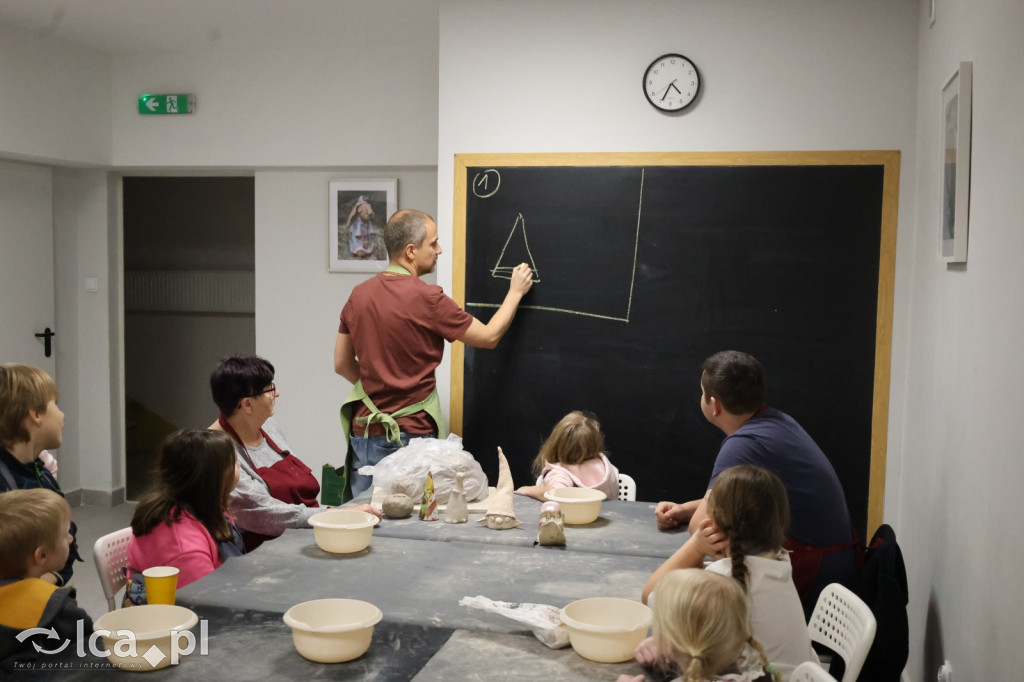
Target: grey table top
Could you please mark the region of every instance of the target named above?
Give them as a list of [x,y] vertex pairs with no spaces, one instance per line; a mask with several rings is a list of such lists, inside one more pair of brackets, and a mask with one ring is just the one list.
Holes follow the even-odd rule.
[[[452,629],[382,622],[375,626],[370,648],[358,659],[340,664],[321,664],[304,659],[293,646],[291,630],[282,620],[281,614],[210,606],[192,606],[200,619],[207,621],[207,654],[201,654],[198,645],[196,651],[182,658],[179,664],[145,674],[146,680],[175,679],[204,679],[250,680],[269,679],[300,680],[314,679],[365,680],[404,682],[412,678],[443,646],[452,635]],[[34,681],[65,680],[125,680],[128,673],[105,665],[105,661],[89,659],[93,667],[87,669],[75,668],[82,663],[69,655],[60,660],[67,668],[17,671],[16,677]],[[198,624],[192,631],[198,640],[201,630]],[[40,662],[54,664],[52,660],[43,657]]]
[[529,631],[510,619],[457,604],[462,597],[482,595],[493,600],[550,604],[560,608],[577,598],[609,596],[637,599],[647,579],[662,561],[658,558],[573,552],[551,547],[522,547],[460,542],[434,542],[375,536],[367,549],[355,554],[332,554],[319,550],[311,530],[290,530],[247,555],[230,559],[218,570],[178,591],[178,603],[189,607],[214,606],[281,613],[297,603],[318,598],[341,597],[362,599],[378,605],[389,622],[447,628],[510,633]]
[[[687,530],[657,531],[654,513],[655,503],[610,500],[602,503],[600,515],[592,524],[565,527],[566,550],[643,557],[667,558],[687,541]],[[385,517],[374,531],[375,537],[385,537],[424,540],[453,541],[531,547],[535,544],[541,502],[532,498],[516,495],[514,499],[514,510],[522,525],[514,530],[494,531],[478,523],[484,514],[470,514],[468,524],[451,524],[443,522],[443,513],[439,513],[439,520],[430,522],[420,521],[416,514],[409,518],[396,520]],[[357,498],[353,503],[369,502],[369,492]]]
[[457,630],[434,657],[412,678],[414,682],[444,682],[461,681],[500,682],[506,681],[569,682],[590,682],[594,680],[613,682],[622,674],[639,675],[647,672],[635,660],[617,664],[601,664],[582,658],[571,647],[552,651],[532,636],[501,635]]

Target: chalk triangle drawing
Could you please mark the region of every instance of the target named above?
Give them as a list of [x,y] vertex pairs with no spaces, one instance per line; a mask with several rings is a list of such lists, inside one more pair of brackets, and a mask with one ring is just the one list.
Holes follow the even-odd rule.
[[526,234],[525,219],[520,212],[504,245],[495,265],[490,271],[492,276],[496,278],[511,279],[512,269],[523,262],[527,262],[533,272],[533,282],[541,282],[540,274],[530,250]]

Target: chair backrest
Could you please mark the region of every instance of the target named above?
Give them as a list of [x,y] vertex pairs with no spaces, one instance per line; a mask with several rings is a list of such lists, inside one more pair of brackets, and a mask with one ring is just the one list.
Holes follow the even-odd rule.
[[789,678],[790,682],[836,682],[835,678],[830,675],[829,672],[816,663],[808,661],[796,667],[792,672]]
[[850,590],[837,583],[826,585],[819,597],[808,624],[810,639],[823,645],[836,652],[845,662],[845,671],[841,682],[852,682],[856,680],[873,642],[876,629],[876,621],[868,605]]
[[631,476],[625,474],[619,473],[618,477],[619,495],[618,499],[624,501],[636,501],[636,484],[634,480]]
[[133,536],[131,527],[127,527],[101,537],[95,543],[93,549],[94,560],[99,576],[102,589],[107,600],[108,610],[114,610],[116,606],[115,598],[120,589],[125,586],[128,560],[127,549],[129,542]]

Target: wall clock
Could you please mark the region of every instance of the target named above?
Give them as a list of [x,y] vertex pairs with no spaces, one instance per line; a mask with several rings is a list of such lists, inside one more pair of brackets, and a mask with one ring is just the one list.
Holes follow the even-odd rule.
[[701,82],[699,73],[694,63],[685,56],[673,53],[658,56],[646,69],[643,78],[643,91],[650,104],[659,110],[671,112],[682,110],[691,105],[699,93]]

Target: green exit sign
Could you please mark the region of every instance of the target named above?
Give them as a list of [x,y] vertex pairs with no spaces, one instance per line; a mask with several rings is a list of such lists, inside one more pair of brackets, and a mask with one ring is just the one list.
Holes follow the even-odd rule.
[[192,114],[195,109],[195,96],[188,94],[144,94],[139,96],[138,103],[138,112],[142,115],[159,115]]

